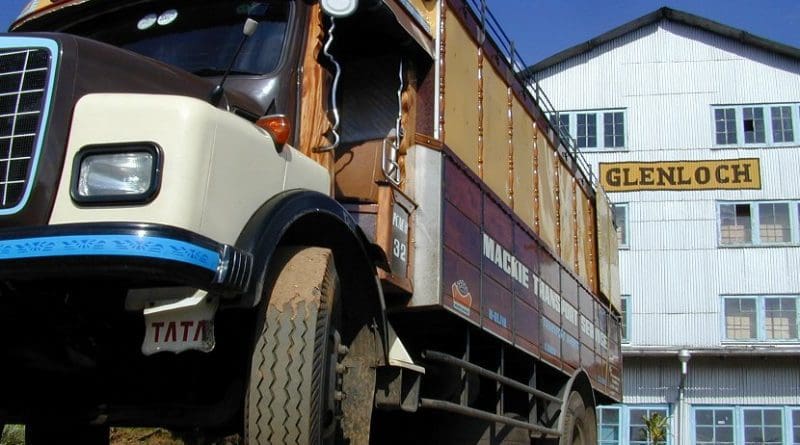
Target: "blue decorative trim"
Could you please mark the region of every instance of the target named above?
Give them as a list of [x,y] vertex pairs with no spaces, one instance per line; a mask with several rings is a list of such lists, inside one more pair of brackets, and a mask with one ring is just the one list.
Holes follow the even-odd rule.
[[0,240],[0,260],[73,256],[132,256],[177,261],[201,267],[216,272],[220,263],[220,254],[209,249],[183,241],[160,237],[147,237],[132,235],[88,235],[84,236],[59,236],[28,238],[9,240]]
[[19,37],[5,35],[0,41],[0,50],[18,48],[23,49],[40,48],[49,50],[51,60],[48,69],[48,78],[43,105],[41,110],[39,126],[37,133],[36,143],[31,161],[30,172],[24,193],[17,205],[11,208],[0,209],[0,215],[17,214],[27,203],[36,177],[46,130],[48,126],[55,81],[57,74],[59,63],[60,50],[57,42],[49,39],[34,37]]

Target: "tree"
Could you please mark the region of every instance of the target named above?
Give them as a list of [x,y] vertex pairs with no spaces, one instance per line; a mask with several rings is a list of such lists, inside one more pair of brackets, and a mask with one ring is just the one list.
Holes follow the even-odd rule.
[[643,421],[645,426],[643,428],[648,440],[649,444],[654,445],[665,444],[666,442],[669,425],[669,417],[663,415],[657,412],[653,412],[650,416],[642,416]]

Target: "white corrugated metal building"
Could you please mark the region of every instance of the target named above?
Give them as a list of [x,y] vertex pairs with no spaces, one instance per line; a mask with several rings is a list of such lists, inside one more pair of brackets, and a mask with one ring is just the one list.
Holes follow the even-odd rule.
[[[645,445],[642,416],[657,412],[669,416],[668,444],[800,444],[800,340],[798,329],[800,295],[800,51],[700,17],[664,8],[553,56],[526,70],[560,111],[552,121],[571,136],[588,159],[614,204],[623,246],[620,253],[621,289],[624,299],[624,405],[599,408],[600,442],[604,445]],[[679,353],[688,360],[683,371]]]

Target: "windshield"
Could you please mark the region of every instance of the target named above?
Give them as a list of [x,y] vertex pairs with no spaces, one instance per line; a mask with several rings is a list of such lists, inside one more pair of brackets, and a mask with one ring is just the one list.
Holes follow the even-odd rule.
[[233,67],[233,73],[258,75],[272,72],[278,65],[289,19],[289,1],[169,0],[142,2],[99,15],[68,28],[64,31],[121,47],[184,69],[202,76],[219,76],[227,68],[243,36],[242,29],[248,15],[259,22],[258,28],[253,36],[249,38]]

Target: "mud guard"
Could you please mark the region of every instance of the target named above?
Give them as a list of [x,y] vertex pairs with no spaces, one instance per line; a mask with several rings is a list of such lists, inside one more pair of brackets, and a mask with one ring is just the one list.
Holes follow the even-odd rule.
[[387,259],[381,250],[371,243],[350,213],[335,200],[318,192],[299,189],[283,192],[275,196],[262,205],[252,216],[237,240],[236,247],[253,255],[254,260],[252,277],[245,291],[236,302],[228,302],[228,306],[252,308],[259,304],[263,291],[263,284],[269,264],[277,247],[288,240],[330,248],[341,264],[346,264],[356,277],[373,277],[360,284],[368,288],[367,293],[376,300],[380,308],[380,328],[385,354],[388,354],[388,323],[385,300],[375,267],[388,268]]
[[[557,428],[563,436],[565,424],[565,415],[570,394],[574,390],[580,393],[584,400],[590,403],[592,407],[596,407],[596,402],[593,391],[591,386],[591,382],[586,371],[582,368],[575,371],[571,377],[561,389],[558,396],[562,401],[561,406],[555,406],[560,414]],[[554,404],[549,408],[553,409]]]

